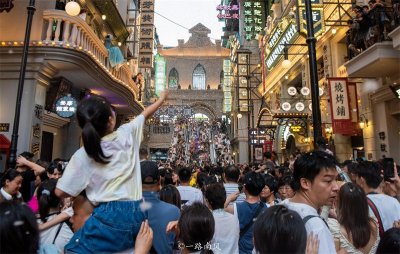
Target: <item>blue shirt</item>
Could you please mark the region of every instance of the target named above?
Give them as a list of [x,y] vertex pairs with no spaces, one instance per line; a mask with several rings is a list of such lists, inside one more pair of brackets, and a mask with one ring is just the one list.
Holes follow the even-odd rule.
[[149,203],[152,205],[147,212],[148,214],[148,220],[149,224],[153,231],[153,246],[154,250],[158,253],[172,253],[174,244],[175,234],[173,233],[166,233],[166,229],[168,222],[178,220],[180,215],[180,211],[177,207],[173,205],[160,200],[157,192],[152,192],[144,191],[143,194],[144,201]]
[[[245,228],[248,223],[255,217],[256,217],[255,214],[258,209],[259,205],[260,206],[259,202],[252,204],[251,204],[246,201],[242,202],[240,202],[235,204],[236,206],[237,216],[239,220],[240,230],[241,231]],[[242,254],[251,254],[253,249],[253,233],[254,223],[253,223],[243,236],[239,238],[239,253]],[[265,203],[261,204],[265,207],[261,209],[264,209],[268,207]],[[259,215],[262,212],[260,211]]]

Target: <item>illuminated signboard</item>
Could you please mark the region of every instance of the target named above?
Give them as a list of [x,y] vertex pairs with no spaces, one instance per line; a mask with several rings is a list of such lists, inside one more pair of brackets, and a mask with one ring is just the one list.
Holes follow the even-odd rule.
[[62,97],[56,101],[55,107],[56,113],[57,115],[61,117],[66,118],[72,117],[75,113],[77,108],[77,103],[76,99],[71,96],[72,95],[68,95],[63,97]]
[[163,90],[164,92],[166,85],[166,63],[165,58],[157,54],[155,57],[155,92],[158,96]]
[[218,5],[215,9],[219,11],[219,14],[216,16],[220,19],[239,19],[239,5],[237,4],[233,4],[229,5]]
[[270,69],[275,66],[278,61],[282,55],[283,53],[284,45],[285,43],[289,44],[293,42],[297,38],[298,34],[296,26],[294,23],[290,22],[289,24],[284,31],[284,32],[279,28],[277,28],[274,32],[271,37],[272,39],[269,40],[268,45],[271,45],[270,52],[271,52],[268,56],[266,60],[266,64],[268,69]]
[[231,112],[232,103],[231,84],[231,80],[232,76],[231,71],[231,61],[229,60],[224,60],[223,63],[223,70],[224,74],[223,85],[224,98],[223,107],[223,111],[224,113],[229,112]]
[[258,34],[261,34],[265,25],[264,5],[264,1],[251,0],[248,0],[243,3],[244,11],[244,25],[245,39],[249,41],[250,40],[254,40]]

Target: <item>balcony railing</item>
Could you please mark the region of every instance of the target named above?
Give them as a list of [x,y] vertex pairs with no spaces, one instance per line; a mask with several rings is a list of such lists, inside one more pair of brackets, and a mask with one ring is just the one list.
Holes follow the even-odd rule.
[[84,53],[88,55],[93,59],[117,82],[131,90],[135,95],[136,99],[139,91],[132,79],[133,74],[125,62],[120,68],[112,68],[109,63],[108,58],[108,51],[104,44],[85,21],[79,17],[73,17],[68,15],[65,11],[59,10],[45,10],[43,13],[44,26],[43,24],[42,40],[38,45],[48,45],[58,47],[70,48]]

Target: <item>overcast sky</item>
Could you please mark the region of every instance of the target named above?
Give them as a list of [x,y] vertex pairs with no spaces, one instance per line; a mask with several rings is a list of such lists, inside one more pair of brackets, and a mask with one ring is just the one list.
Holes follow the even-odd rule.
[[177,39],[184,39],[186,42],[190,35],[188,30],[177,25],[169,21],[157,14],[158,13],[175,22],[189,29],[196,25],[197,23],[201,23],[211,30],[210,38],[214,41],[214,39],[220,39],[222,32],[222,27],[224,23],[218,21],[216,8],[221,2],[221,0],[155,0],[155,24],[160,42],[164,46],[177,46],[178,43]]

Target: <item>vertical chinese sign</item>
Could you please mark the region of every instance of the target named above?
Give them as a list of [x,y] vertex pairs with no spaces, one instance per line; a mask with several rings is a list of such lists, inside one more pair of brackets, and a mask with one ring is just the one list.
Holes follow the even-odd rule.
[[140,33],[139,50],[139,68],[153,68],[153,61],[154,39],[154,0],[143,0],[140,5],[141,11]]
[[330,97],[332,125],[334,134],[351,135],[357,135],[357,120],[353,118],[357,117],[353,114],[354,108],[352,107],[356,107],[356,94],[355,87],[349,85],[346,78],[328,78]]
[[244,18],[244,25],[245,39],[249,41],[251,40],[255,40],[257,35],[262,33],[265,25],[265,24],[264,1],[256,0],[247,0],[243,2],[244,12],[243,10]]
[[155,92],[157,96],[163,91],[165,90],[166,84],[166,63],[165,58],[157,54],[155,57]]
[[224,113],[231,112],[232,104],[232,97],[231,80],[232,76],[231,69],[231,61],[229,60],[224,60],[223,63],[223,70],[224,74],[223,85],[224,98],[223,105],[223,111]]

